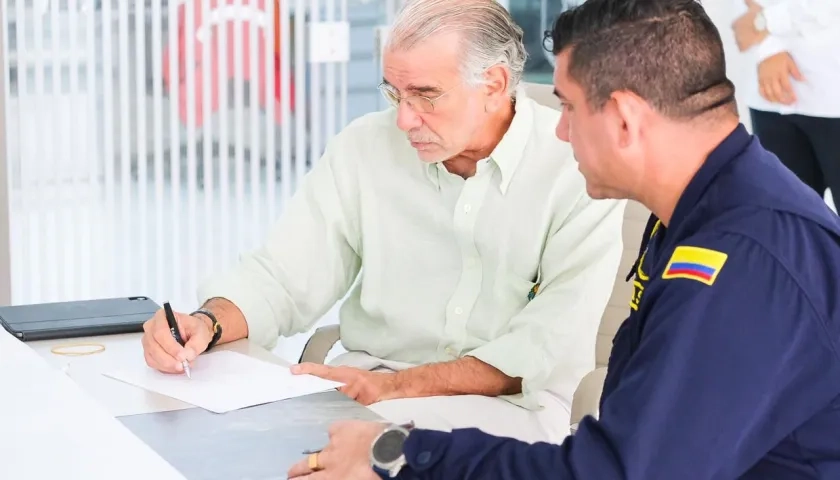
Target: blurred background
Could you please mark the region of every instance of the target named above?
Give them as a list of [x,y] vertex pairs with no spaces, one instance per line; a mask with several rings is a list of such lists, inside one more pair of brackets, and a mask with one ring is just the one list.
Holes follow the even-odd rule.
[[[327,139],[356,117],[385,107],[376,88],[381,79],[380,50],[399,0],[2,0],[2,139],[8,219],[0,223],[0,266],[3,303],[21,304],[108,297],[145,295],[183,311],[195,308],[195,289],[201,280],[230,266],[240,253],[258,245],[309,167],[318,159]],[[529,57],[525,81],[551,83],[553,60],[543,49],[543,34],[555,16],[581,0],[510,0],[504,3],[524,30]],[[704,4],[725,37],[731,77],[737,84],[743,71],[729,26],[732,21],[731,0],[706,0]],[[304,337],[280,342],[279,352],[292,360]],[[336,321],[333,313],[321,322]]]

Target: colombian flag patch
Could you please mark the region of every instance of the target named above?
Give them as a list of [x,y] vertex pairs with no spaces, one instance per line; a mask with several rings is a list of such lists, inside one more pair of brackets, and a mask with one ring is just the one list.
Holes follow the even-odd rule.
[[662,278],[665,279],[684,278],[698,281],[707,285],[713,285],[720,271],[724,265],[727,259],[727,254],[717,251],[698,247],[688,246],[679,246],[675,250],[665,269]]

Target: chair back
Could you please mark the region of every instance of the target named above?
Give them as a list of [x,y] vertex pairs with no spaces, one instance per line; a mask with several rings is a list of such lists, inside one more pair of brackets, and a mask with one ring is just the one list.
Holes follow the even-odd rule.
[[539,104],[559,110],[561,105],[558,98],[554,94],[554,87],[550,84],[542,84],[523,82],[522,85],[527,95]]
[[622,322],[627,318],[630,310],[629,303],[634,292],[633,281],[626,281],[626,277],[638,257],[639,248],[650,213],[648,209],[636,201],[628,201],[625,210],[622,231],[623,250],[620,263],[612,293],[602,318],[596,343],[596,367],[606,367],[609,359],[613,338]]

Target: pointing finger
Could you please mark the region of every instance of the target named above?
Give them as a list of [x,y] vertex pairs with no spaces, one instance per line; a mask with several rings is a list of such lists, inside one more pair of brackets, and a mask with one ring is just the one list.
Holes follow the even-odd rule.
[[308,374],[318,376],[324,378],[329,375],[334,368],[326,365],[305,362],[293,366],[290,368],[293,374]]
[[350,383],[357,377],[361,371],[353,368],[345,367],[334,367],[325,365],[310,363],[304,363],[291,367],[293,374],[310,374],[325,379],[343,383]]

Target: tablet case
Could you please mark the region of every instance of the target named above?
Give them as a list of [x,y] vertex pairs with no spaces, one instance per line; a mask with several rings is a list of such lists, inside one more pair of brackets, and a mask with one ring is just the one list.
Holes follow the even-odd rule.
[[144,322],[150,319],[160,307],[153,301],[145,296],[131,297],[10,306],[0,307],[0,322],[6,330],[23,341],[50,340],[54,339],[118,334],[142,332]]

